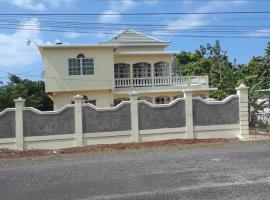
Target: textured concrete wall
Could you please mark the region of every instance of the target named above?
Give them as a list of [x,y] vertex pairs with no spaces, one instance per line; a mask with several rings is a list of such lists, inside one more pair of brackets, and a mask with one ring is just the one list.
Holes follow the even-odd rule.
[[139,113],[139,129],[142,130],[151,129],[168,128],[185,127],[186,120],[185,119],[185,102],[183,101],[179,101],[174,104],[168,107],[152,107],[142,102],[139,103],[138,111]]
[[125,104],[115,110],[110,110],[98,111],[92,108],[84,106],[83,109],[83,133],[108,132],[106,131],[118,131],[131,130],[131,119],[130,108],[130,104]]
[[238,97],[235,97],[223,104],[207,104],[197,99],[193,99],[193,116],[194,126],[201,126],[216,125],[235,124],[239,123],[239,101]]
[[69,134],[73,134],[74,132],[74,108],[66,108],[66,109],[60,112],[61,113],[51,114],[38,114],[32,111],[28,110],[24,111],[23,116],[24,136],[41,136],[48,135]]
[[14,138],[15,136],[15,111],[7,111],[7,112],[0,116],[0,138]]

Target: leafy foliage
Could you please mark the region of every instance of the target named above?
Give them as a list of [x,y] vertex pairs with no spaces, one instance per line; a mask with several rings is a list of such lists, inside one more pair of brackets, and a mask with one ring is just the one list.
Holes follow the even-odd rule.
[[6,85],[2,84],[0,86],[0,110],[2,110],[8,107],[13,107],[14,105],[14,99],[21,97],[25,99],[26,99],[26,106],[29,106],[34,107],[41,110],[52,110],[53,106],[53,102],[51,100],[45,92],[45,85],[43,81],[33,81],[25,79],[22,79],[15,75],[9,75],[9,81]]
[[179,67],[178,71],[180,75],[208,75],[209,79],[209,83],[211,87],[215,87],[219,90],[212,92],[210,96],[219,100],[227,96],[235,93],[235,88],[242,83],[246,84],[249,88],[249,104],[253,109],[251,112],[251,117],[257,110],[262,109],[262,104],[257,104],[257,101],[261,94],[262,93],[256,92],[261,89],[265,89],[270,87],[270,42],[265,50],[265,54],[261,57],[253,57],[249,63],[235,66],[228,59],[227,52],[222,49],[219,41],[216,41],[214,45],[209,44],[202,46],[197,50],[193,53],[189,52],[181,52],[175,56],[175,66]]

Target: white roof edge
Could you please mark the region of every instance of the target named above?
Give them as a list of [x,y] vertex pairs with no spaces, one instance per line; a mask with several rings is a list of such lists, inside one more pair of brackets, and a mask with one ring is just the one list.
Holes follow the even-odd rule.
[[156,38],[152,36],[147,35],[143,33],[141,33],[132,29],[126,29],[126,30],[114,35],[115,36],[113,36],[108,40],[105,42],[103,43],[108,43],[115,38],[120,35],[128,31],[132,31],[138,34],[140,34],[150,38],[157,41],[161,43],[167,43],[167,44],[172,42],[168,41],[164,41]]
[[166,44],[164,43],[139,43],[121,44],[113,43],[115,44],[102,43],[98,43],[100,44],[63,44],[55,45],[57,44],[49,45],[38,45],[38,48],[61,48],[78,47],[118,47],[123,46],[121,47],[136,46],[163,46]]
[[[144,90],[138,87],[130,88],[125,89],[121,90],[123,88],[117,88],[112,92],[115,94],[128,94],[133,91],[135,91],[139,93],[154,93],[158,92],[163,93],[170,92],[174,92],[178,91],[183,92],[188,88],[180,88],[176,86],[178,85],[175,85],[171,87],[176,87],[174,88],[154,88],[156,87],[149,89],[147,87],[147,90],[144,89]],[[195,92],[196,91],[214,91],[218,90],[217,88],[205,87],[195,87],[193,88],[189,87],[190,90]],[[180,84],[179,86],[181,87]]]
[[179,51],[127,51],[125,52],[119,52],[114,54],[117,55],[135,55],[139,54],[137,55],[142,54],[175,54],[181,52]]

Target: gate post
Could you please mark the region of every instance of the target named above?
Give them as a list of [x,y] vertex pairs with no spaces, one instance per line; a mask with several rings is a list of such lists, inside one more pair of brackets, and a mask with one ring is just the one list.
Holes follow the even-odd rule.
[[139,142],[139,131],[138,114],[138,93],[134,91],[130,93],[130,98],[131,118],[131,127],[132,141],[135,142]]
[[15,104],[15,123],[16,145],[16,149],[20,151],[22,151],[24,148],[24,144],[23,127],[23,109],[25,105],[25,99],[22,99],[20,96],[19,98],[14,100]]
[[240,134],[241,136],[245,136],[249,135],[249,123],[248,102],[248,89],[249,89],[245,84],[241,84],[240,86],[236,88],[237,92],[237,94],[239,97],[239,114],[240,130]]
[[84,146],[83,145],[83,137],[82,120],[82,104],[83,96],[77,95],[73,97],[75,105],[74,111],[75,115],[75,143],[76,147]]
[[186,89],[187,90],[184,90],[185,107],[186,127],[186,138],[189,139],[193,139],[194,137],[193,119],[193,108],[192,95],[192,91],[190,89]]

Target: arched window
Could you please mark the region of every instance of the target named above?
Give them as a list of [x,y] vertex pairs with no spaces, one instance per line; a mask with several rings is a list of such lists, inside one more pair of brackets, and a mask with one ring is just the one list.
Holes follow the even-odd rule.
[[84,54],[78,54],[77,58],[85,58]]
[[137,63],[133,65],[133,77],[136,78],[151,77],[151,65],[148,63]]
[[68,59],[69,71],[69,75],[90,75],[94,74],[94,62],[93,58],[87,58],[83,55],[85,54],[78,54],[76,58],[70,58]]
[[118,63],[114,65],[114,77],[117,79],[126,78],[130,78],[130,65],[125,63]]
[[157,77],[168,77],[170,75],[169,72],[169,63],[165,62],[157,62],[159,63],[155,63],[154,66],[154,76]]
[[158,104],[166,104],[170,103],[170,97],[168,96],[159,96],[155,98],[155,103]]
[[127,97],[122,97],[114,99],[114,106],[115,106],[122,102],[123,101],[127,101],[131,100]]

